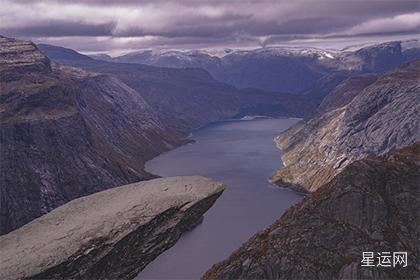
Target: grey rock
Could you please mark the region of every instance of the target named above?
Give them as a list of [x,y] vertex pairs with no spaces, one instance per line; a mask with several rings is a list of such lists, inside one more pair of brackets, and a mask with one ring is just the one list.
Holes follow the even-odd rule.
[[224,188],[222,184],[203,177],[173,177],[136,183],[115,188],[74,200],[6,235],[0,236],[0,278],[6,280],[21,279],[131,279],[159,254],[173,245],[184,231],[197,222],[223,192]]
[[1,81],[4,82],[12,80],[28,71],[34,71],[47,73],[51,71],[49,59],[42,54],[33,43],[25,41],[16,40],[0,36],[0,73]]
[[328,111],[337,108],[344,106],[349,103],[365,88],[371,84],[376,81],[378,75],[369,74],[365,75],[351,77],[340,83],[328,93],[328,95],[323,99],[321,103],[317,109],[317,111],[322,112]]

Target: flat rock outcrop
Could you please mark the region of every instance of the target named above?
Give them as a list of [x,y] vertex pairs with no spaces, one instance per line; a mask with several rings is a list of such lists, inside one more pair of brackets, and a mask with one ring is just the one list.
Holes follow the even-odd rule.
[[312,192],[329,181],[349,164],[353,161],[382,154],[387,152],[394,148],[410,145],[420,139],[420,81],[419,77],[420,67],[420,60],[415,60],[377,78],[370,76],[349,79],[341,84],[326,97],[320,112],[308,120],[299,123],[276,138],[277,145],[286,153],[282,156],[284,167],[271,177],[271,181],[282,186],[290,186],[300,190]]
[[0,278],[5,280],[21,279],[131,279],[159,254],[173,245],[184,231],[197,222],[223,192],[224,188],[222,184],[203,177],[192,176],[190,177],[172,177],[141,182],[114,188],[74,200],[6,235],[0,237]]
[[[420,184],[420,141],[415,144],[372,159],[366,159],[353,162],[331,181],[306,198],[300,203],[287,210],[282,217],[266,229],[252,237],[226,260],[215,265],[204,275],[203,279],[420,279]],[[408,252],[408,267],[377,267],[377,252]],[[374,267],[361,267],[362,252],[375,252]]]
[[26,41],[16,40],[0,36],[0,71],[1,81],[8,81],[14,79],[17,74],[23,74],[29,71],[34,71],[47,73],[51,71],[49,59],[38,50],[35,44]]

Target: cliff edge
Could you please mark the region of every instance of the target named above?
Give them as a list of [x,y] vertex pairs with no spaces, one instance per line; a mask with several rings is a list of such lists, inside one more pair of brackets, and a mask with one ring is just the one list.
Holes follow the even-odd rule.
[[132,279],[150,262],[161,253],[173,245],[184,231],[197,222],[223,192],[224,188],[222,184],[203,177],[193,176],[189,177],[173,177],[136,183],[114,188],[74,200],[6,235],[0,236],[0,278],[6,280],[23,279]]

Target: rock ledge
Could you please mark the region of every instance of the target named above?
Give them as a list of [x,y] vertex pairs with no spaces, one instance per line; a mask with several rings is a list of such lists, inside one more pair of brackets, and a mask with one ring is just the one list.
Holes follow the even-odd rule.
[[65,278],[80,279],[131,279],[159,254],[173,245],[184,231],[207,211],[224,190],[222,184],[203,177],[193,177],[174,177],[140,182],[111,189],[74,200],[6,235],[0,237],[1,279],[19,279],[24,278],[61,279]]

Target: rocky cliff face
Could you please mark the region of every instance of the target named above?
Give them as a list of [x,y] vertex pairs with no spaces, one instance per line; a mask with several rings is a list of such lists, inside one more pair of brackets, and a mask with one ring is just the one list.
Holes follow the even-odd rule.
[[317,110],[322,113],[337,108],[344,106],[349,103],[364,89],[371,84],[376,81],[378,75],[370,74],[364,75],[351,77],[338,84],[336,87],[334,87],[322,101]]
[[33,71],[47,73],[51,71],[49,59],[40,52],[35,45],[24,41],[11,40],[0,35],[0,42],[1,46],[0,51],[0,74],[3,82],[13,79],[16,75],[23,74],[28,71]]
[[282,158],[285,166],[273,175],[271,180],[280,185],[291,186],[301,190],[314,191],[330,180],[352,161],[381,154],[394,148],[411,144],[420,138],[420,95],[420,85],[419,81],[420,61],[416,60],[378,77],[363,77],[350,79],[337,87],[325,100],[321,107],[321,111],[309,120],[301,122],[278,137],[275,142],[286,152]]
[[202,177],[174,177],[147,181],[115,188],[74,200],[33,221],[17,230],[0,237],[0,260],[0,278],[5,280],[20,279],[132,279],[150,262],[162,252],[172,246],[184,231],[199,220],[221,194],[224,188],[222,184]]
[[[376,158],[357,161],[348,166],[328,184],[320,188],[297,205],[291,208],[278,220],[266,229],[254,236],[226,260],[215,265],[204,275],[203,279],[418,279],[420,275],[420,245],[418,241],[420,234],[420,184],[420,142]],[[362,252],[401,252],[408,253],[408,266],[392,268],[376,267],[361,267]]]
[[6,233],[75,198],[116,186],[152,177],[143,170],[143,162],[181,143],[180,138],[163,124],[145,100],[135,91],[117,79],[109,76],[56,65],[51,66],[48,59],[30,42],[4,38],[0,38],[0,84],[1,92],[0,96],[1,174],[0,178],[1,194],[1,220],[0,233]]

